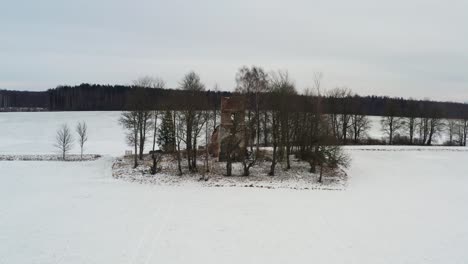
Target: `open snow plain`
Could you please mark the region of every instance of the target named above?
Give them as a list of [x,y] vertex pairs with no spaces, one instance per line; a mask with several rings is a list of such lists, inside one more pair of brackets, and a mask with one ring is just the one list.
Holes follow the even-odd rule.
[[[0,153],[53,153],[52,143],[56,127],[66,119],[72,125],[79,120],[89,121],[90,138],[89,152],[109,155],[96,161],[76,162],[0,161],[0,263],[261,263],[468,263],[468,165],[468,152],[432,149],[395,151],[372,151],[352,147],[348,149],[353,158],[348,187],[343,191],[228,188],[173,187],[138,184],[113,179],[111,173],[112,155],[120,155],[126,149],[123,134],[117,123],[118,113],[4,113],[0,114]],[[47,120],[58,116],[62,120]]]

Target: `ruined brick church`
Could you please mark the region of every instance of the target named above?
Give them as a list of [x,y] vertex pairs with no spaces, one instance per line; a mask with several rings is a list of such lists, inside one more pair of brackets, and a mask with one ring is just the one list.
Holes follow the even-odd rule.
[[220,161],[225,161],[226,146],[227,138],[231,135],[233,126],[234,119],[239,123],[235,124],[241,129],[235,130],[236,136],[240,142],[237,152],[245,148],[246,144],[245,139],[245,109],[246,107],[245,98],[240,96],[234,96],[232,97],[222,97],[221,102],[221,121],[220,125],[215,128],[211,137],[211,142],[209,145],[209,151],[212,156],[216,157]]

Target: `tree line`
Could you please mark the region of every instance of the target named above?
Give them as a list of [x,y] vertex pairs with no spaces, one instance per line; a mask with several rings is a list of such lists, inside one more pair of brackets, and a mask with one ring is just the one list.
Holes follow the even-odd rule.
[[[51,111],[116,111],[129,110],[132,106],[131,100],[132,94],[138,92],[135,85],[112,85],[82,84],[77,86],[61,86],[41,92],[20,91],[0,90],[0,108],[4,111],[45,109]],[[463,103],[408,99],[377,96],[362,96],[346,93],[322,94],[321,98],[323,111],[330,114],[345,113],[372,116],[384,116],[391,110],[401,117],[409,117],[416,115],[424,117],[437,116],[441,118],[456,119],[468,119],[468,105]],[[233,95],[237,93],[215,90],[208,90],[189,92],[182,89],[164,89],[157,87],[151,88],[143,87],[148,106],[153,110],[182,110],[186,102],[195,103],[198,110],[205,110],[219,107],[220,97]],[[312,111],[313,107],[310,103],[308,97],[303,94],[288,95],[289,105],[292,111]],[[263,97],[262,103],[258,108],[269,109],[276,107],[271,102],[270,98],[272,94],[266,90],[256,97]],[[256,107],[257,100],[253,97],[248,100],[248,106],[251,110]]]

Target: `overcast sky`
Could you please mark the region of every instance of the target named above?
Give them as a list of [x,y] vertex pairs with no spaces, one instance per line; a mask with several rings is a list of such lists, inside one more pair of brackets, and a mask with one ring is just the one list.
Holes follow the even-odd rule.
[[0,89],[42,90],[62,84],[74,85],[82,83],[127,84],[142,75],[158,76],[166,80],[168,86],[175,87],[186,72],[193,70],[199,73],[207,88],[212,88],[217,82],[222,90],[231,90],[235,87],[234,75],[241,65],[259,65],[268,70],[288,70],[300,91],[312,84],[313,72],[323,72],[325,89],[343,85],[362,95],[372,94],[460,101],[468,101],[468,1],[398,0],[389,1],[361,0],[348,1],[326,0],[322,1],[300,0],[277,1],[273,0],[238,0],[234,1],[208,0],[193,1],[161,0],[132,1],[128,0],[28,0],[17,0],[0,2]]

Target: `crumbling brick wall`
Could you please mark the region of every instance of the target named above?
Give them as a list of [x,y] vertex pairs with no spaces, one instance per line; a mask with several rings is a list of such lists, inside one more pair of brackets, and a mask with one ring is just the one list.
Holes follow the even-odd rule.
[[211,154],[219,159],[219,161],[224,161],[225,159],[223,151],[225,149],[223,146],[223,141],[230,133],[233,125],[232,118],[235,114],[239,121],[238,126],[244,128],[239,131],[236,136],[240,139],[239,150],[245,148],[245,101],[244,97],[238,96],[234,96],[232,97],[222,97],[221,102],[221,121],[220,125],[216,128],[212,135],[211,139],[210,148],[209,150]]

